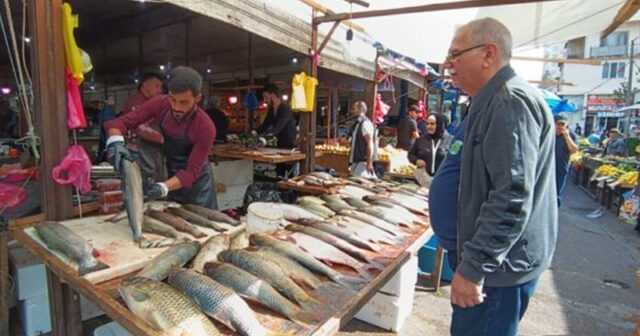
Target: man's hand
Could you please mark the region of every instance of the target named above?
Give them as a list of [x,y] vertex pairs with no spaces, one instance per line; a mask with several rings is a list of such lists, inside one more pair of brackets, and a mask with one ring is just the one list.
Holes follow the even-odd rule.
[[482,303],[484,299],[484,295],[482,292],[482,286],[472,282],[463,277],[460,273],[456,272],[451,285],[451,302],[456,305],[463,308],[470,308]]
[[133,161],[131,153],[127,150],[125,146],[124,137],[120,135],[115,135],[110,137],[107,141],[107,159],[109,163],[113,166],[116,172],[120,173],[122,159]]
[[146,200],[149,201],[154,201],[158,199],[163,198],[167,196],[169,192],[169,189],[165,183],[155,183],[151,185],[150,185],[146,193]]
[[368,159],[366,167],[368,173],[373,174],[374,172],[374,168],[373,163],[370,159],[369,161]]
[[426,166],[426,162],[424,160],[420,159],[419,158],[416,162],[416,166],[419,168],[421,168],[425,166]]
[[562,130],[562,135],[565,137],[570,136],[570,132],[568,126],[565,126]]

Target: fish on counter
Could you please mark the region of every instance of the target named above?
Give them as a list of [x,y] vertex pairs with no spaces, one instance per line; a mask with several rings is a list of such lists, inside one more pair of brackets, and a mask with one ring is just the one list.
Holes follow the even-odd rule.
[[143,232],[152,233],[160,235],[171,238],[177,238],[179,235],[177,231],[173,227],[162,222],[152,217],[145,215],[143,219]]
[[170,273],[172,268],[177,267],[181,267],[195,257],[200,248],[200,243],[196,241],[191,241],[172,246],[151,260],[135,277],[142,277],[158,281],[164,280]]
[[108,266],[98,261],[95,257],[98,253],[94,249],[87,241],[59,222],[50,221],[46,221],[41,223],[35,224],[35,229],[38,235],[49,249],[59,251],[68,257],[78,265],[78,274],[82,276],[89,273],[108,268]]
[[344,199],[346,203],[357,209],[362,209],[371,206],[371,204],[361,199],[355,197],[349,196],[344,196]]
[[195,226],[188,222],[182,218],[171,214],[166,212],[162,212],[153,210],[148,210],[147,215],[160,221],[172,227],[178,231],[187,233],[197,238],[201,238],[207,236],[202,232]]
[[153,202],[148,202],[144,203],[144,206],[145,210],[165,211],[166,209],[171,208],[178,208],[182,206],[178,203],[170,201],[151,201]]
[[217,261],[217,257],[220,252],[229,249],[231,241],[231,237],[227,234],[223,233],[210,237],[201,247],[199,252],[193,260],[191,264],[191,268],[201,273],[203,272],[204,267],[205,263]]
[[393,246],[402,242],[402,240],[370,224],[352,217],[344,216],[337,216],[330,219],[329,221],[335,223],[344,229],[349,231],[362,238],[377,243],[384,243]]
[[314,228],[325,232],[348,242],[355,246],[366,249],[376,252],[380,251],[380,247],[375,244],[370,242],[365,239],[360,237],[355,233],[335,224],[335,223],[321,221],[307,220],[303,220],[299,221],[296,221],[296,223]]
[[213,210],[208,208],[192,204],[186,204],[182,206],[187,210],[199,215],[210,220],[217,222],[225,223],[229,224],[233,226],[237,226],[241,224],[240,221],[233,218],[222,212],[217,210]]
[[243,230],[239,230],[233,234],[231,236],[230,244],[229,248],[230,250],[237,249],[243,249],[249,247],[249,241],[246,229],[241,229]]
[[309,219],[322,220],[322,217],[311,212],[299,206],[290,204],[282,203],[272,203],[270,204],[273,208],[281,210],[283,214],[285,219],[290,220]]
[[373,275],[367,270],[369,269],[378,268],[378,266],[372,266],[370,267],[338,249],[334,246],[324,242],[324,241],[302,233],[295,232],[281,237],[288,241],[292,240],[294,244],[306,251],[313,257],[330,265],[337,264],[348,266],[353,269],[362,277],[368,280],[373,279]]
[[339,204],[343,207],[352,209],[356,208],[352,206],[343,199],[337,195],[323,195],[321,198],[327,203],[335,203]]
[[348,210],[355,210],[355,208],[345,203],[341,202],[327,202],[324,206],[331,210],[335,213],[340,213],[341,211]]
[[313,237],[341,250],[341,251],[366,262],[377,269],[382,269],[385,267],[373,259],[373,258],[361,249],[342,239],[323,231],[312,227],[294,224],[291,224],[286,227],[287,231],[298,232]]
[[312,196],[302,196],[297,198],[297,201],[300,202],[300,201],[311,202],[318,203],[316,204],[322,205],[326,203],[324,200],[318,197]]
[[219,232],[227,231],[227,229],[221,226],[217,223],[199,215],[183,208],[170,208],[166,210],[172,214],[176,216],[180,217],[196,225],[213,229]]
[[230,288],[243,297],[256,301],[277,312],[282,314],[291,320],[305,327],[310,323],[317,323],[321,320],[313,314],[305,312],[292,302],[283,296],[275,289],[265,281],[242,269],[228,263],[213,262],[205,264],[204,273],[208,276],[222,284]]
[[244,250],[229,250],[221,252],[218,256],[219,261],[230,263],[264,280],[285,296],[295,301],[303,306],[307,306],[316,302],[285,273],[277,263],[263,256]]
[[229,288],[209,277],[193,270],[178,268],[171,273],[168,280],[169,284],[194,300],[204,313],[227,326],[233,330],[238,334],[245,336],[265,336],[273,334],[263,326],[262,326],[254,312],[241,297]]
[[338,192],[340,195],[352,197],[357,199],[362,200],[364,196],[371,195],[375,195],[376,193],[372,191],[366,189],[358,185],[354,185],[348,184],[339,190]]
[[303,200],[298,203],[300,207],[304,208],[306,210],[324,218],[329,218],[335,215],[336,213],[330,209],[322,205],[312,202]]
[[128,160],[121,160],[122,181],[124,192],[123,191],[124,204],[132,231],[133,235],[133,240],[138,244],[142,239],[142,229],[144,217],[144,199],[141,174],[140,169],[136,163]]
[[399,237],[403,238],[408,235],[395,225],[388,222],[384,219],[384,213],[375,208],[370,207],[363,209],[365,211],[345,211],[341,213],[341,214],[361,221],[382,230],[395,237]]
[[172,246],[180,244],[189,240],[185,238],[165,238],[157,239],[153,240],[144,238],[140,242],[140,248],[159,248]]
[[222,335],[218,329],[201,310],[194,301],[169,285],[161,282],[145,278],[136,277],[123,280],[118,290],[128,308],[137,316],[149,322],[152,326],[170,336],[199,335],[215,336]]
[[335,180],[335,177],[328,173],[319,171],[315,171],[308,174],[315,177],[316,177],[322,180]]
[[310,270],[326,276],[333,281],[351,289],[366,282],[361,279],[343,274],[334,270],[316,259],[311,255],[292,243],[283,241],[271,236],[262,234],[252,234],[249,239],[253,245],[271,247],[280,253],[298,262]]
[[288,257],[278,253],[276,250],[268,247],[262,247],[254,252],[264,256],[269,259],[277,263],[288,276],[298,283],[306,285],[314,289],[322,285],[322,282],[312,273],[309,270]]

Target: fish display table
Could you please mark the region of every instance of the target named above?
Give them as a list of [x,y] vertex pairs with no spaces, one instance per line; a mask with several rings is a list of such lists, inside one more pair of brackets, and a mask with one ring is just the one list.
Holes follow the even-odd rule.
[[224,146],[215,146],[212,151],[212,156],[216,157],[238,159],[244,159],[271,164],[275,164],[293,162],[304,160],[306,158],[306,154],[287,149],[269,148],[261,148],[253,150],[247,149],[241,149],[222,145]]
[[[144,251],[136,247],[131,240],[130,228],[124,225],[105,222],[104,216],[70,220],[61,222],[92,243],[101,254],[96,258],[111,268],[83,276],[79,276],[73,264],[45,247],[33,231],[35,222],[14,223],[10,229],[14,238],[41,260],[54,275],[91,301],[111,318],[136,335],[162,335],[146,321],[135,315],[124,305],[116,290],[123,279],[145,266],[152,257],[164,251],[166,248],[151,249]],[[348,291],[330,292],[330,303],[324,308],[321,323],[311,325],[308,329],[293,329],[295,334],[320,336],[336,334],[400,269],[430,238],[433,233],[429,226],[423,226],[412,232],[405,246],[394,246],[390,262],[370,281],[357,292]],[[264,309],[264,311],[256,310],[259,319],[265,326],[273,329],[293,323]],[[230,234],[243,228],[229,226]],[[212,230],[201,228],[209,236],[215,234]]]

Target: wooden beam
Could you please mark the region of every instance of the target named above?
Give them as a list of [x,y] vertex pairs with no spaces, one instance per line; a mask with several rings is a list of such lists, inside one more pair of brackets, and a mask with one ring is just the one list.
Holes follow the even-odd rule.
[[330,14],[320,17],[314,18],[312,22],[318,24],[326,22],[333,22],[338,20],[367,18],[374,17],[394,15],[426,12],[446,10],[457,9],[482,7],[519,4],[537,2],[560,1],[558,0],[467,0],[465,1],[459,1],[424,5],[409,7],[375,10],[358,12]]
[[340,23],[340,21],[336,21],[333,25],[328,33],[324,38],[322,42],[316,51],[316,53],[320,54],[324,48],[331,38],[337,27]]
[[[306,4],[317,11],[327,15],[332,15],[337,13],[319,3],[313,0],[298,0]],[[353,29],[362,33],[366,32],[365,31],[362,27],[356,24],[349,20],[343,20],[342,23],[347,26]]]
[[640,0],[626,0],[626,1],[619,10],[611,23],[606,29],[602,31],[601,36],[603,38],[607,36],[614,31],[621,25],[628,20],[637,13],[640,8]]
[[355,4],[365,7],[367,7],[367,9],[370,5],[369,3],[361,0],[343,0],[351,4]]
[[545,81],[537,80],[529,80],[530,83],[535,84],[540,84],[551,87],[552,86],[562,85],[563,86],[575,86],[575,84],[571,82],[560,81],[554,80],[543,80]]
[[574,64],[591,65],[598,66],[602,64],[602,60],[592,59],[578,59],[556,58],[533,57],[529,56],[513,56],[510,58],[514,60],[533,61],[546,62],[555,63]]

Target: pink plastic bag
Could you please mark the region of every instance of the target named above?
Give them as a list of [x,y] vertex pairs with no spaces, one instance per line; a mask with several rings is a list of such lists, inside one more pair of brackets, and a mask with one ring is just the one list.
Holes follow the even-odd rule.
[[66,81],[67,101],[67,126],[69,130],[86,127],[86,121],[83,106],[82,104],[80,91],[78,83],[69,70],[65,68]]
[[18,186],[10,184],[0,183],[0,209],[14,207],[22,203],[26,200],[26,191],[22,188]]
[[[79,145],[72,145],[69,149],[61,164],[53,168],[52,172],[54,181],[60,184],[73,184],[82,194],[91,191],[90,173],[92,164],[83,147]],[[63,176],[64,173],[67,176]]]

